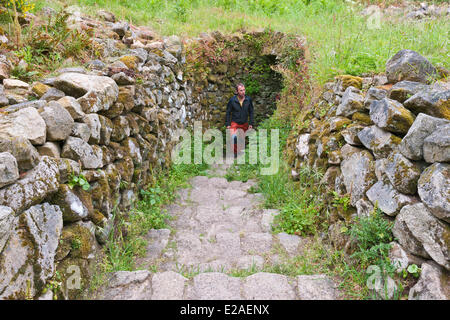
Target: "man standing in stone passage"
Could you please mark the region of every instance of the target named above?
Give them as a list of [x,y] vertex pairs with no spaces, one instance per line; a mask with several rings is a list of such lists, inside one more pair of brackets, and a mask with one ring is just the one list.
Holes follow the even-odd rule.
[[[236,90],[237,94],[228,100],[226,115],[226,127],[230,132],[232,139],[232,143],[234,143],[234,157],[236,158],[238,153],[242,150],[238,150],[238,134],[240,141],[246,137],[242,135],[249,129],[252,129],[254,124],[253,108],[253,104],[251,98],[245,95],[245,88],[244,84],[240,83],[236,85]],[[250,121],[247,120],[250,118]]]

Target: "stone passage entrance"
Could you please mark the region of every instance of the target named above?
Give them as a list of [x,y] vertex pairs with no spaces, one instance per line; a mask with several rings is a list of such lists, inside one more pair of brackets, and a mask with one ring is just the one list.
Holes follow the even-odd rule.
[[263,31],[226,36],[218,32],[204,35],[186,45],[186,76],[193,89],[192,96],[195,101],[199,101],[197,108],[198,119],[204,121],[204,127],[213,126],[219,128],[224,127],[226,114],[226,105],[228,101],[235,93],[235,84],[244,83],[246,87],[246,94],[253,99],[255,110],[255,125],[259,124],[266,118],[273,114],[276,107],[276,103],[282,88],[283,76],[275,70],[287,52],[288,44],[293,41],[284,34],[278,32]]

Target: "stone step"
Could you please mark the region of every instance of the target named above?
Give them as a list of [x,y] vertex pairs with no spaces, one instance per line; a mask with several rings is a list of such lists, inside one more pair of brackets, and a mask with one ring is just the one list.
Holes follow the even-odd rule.
[[260,272],[246,277],[234,277],[218,272],[211,272],[201,273],[190,279],[172,271],[154,273],[144,270],[130,272],[122,271],[110,274],[107,288],[100,292],[98,299],[123,300],[137,299],[142,300],[165,300],[169,299],[200,300],[334,300],[339,298],[336,286],[331,279],[324,275],[300,275],[296,277],[290,277],[280,274]]

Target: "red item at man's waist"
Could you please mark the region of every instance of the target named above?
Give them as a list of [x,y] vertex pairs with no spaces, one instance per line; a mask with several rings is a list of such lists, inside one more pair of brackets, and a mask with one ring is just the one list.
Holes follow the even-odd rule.
[[237,129],[242,129],[245,133],[248,129],[249,127],[249,124],[247,123],[239,124],[237,123],[232,121],[230,126],[231,134],[232,134],[236,133]]

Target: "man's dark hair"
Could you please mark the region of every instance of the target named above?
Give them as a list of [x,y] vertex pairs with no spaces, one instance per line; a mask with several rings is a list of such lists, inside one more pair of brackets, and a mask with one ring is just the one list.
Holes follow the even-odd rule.
[[241,86],[245,88],[245,85],[242,83],[237,83],[235,87],[237,93],[238,89],[238,87],[242,87]]

